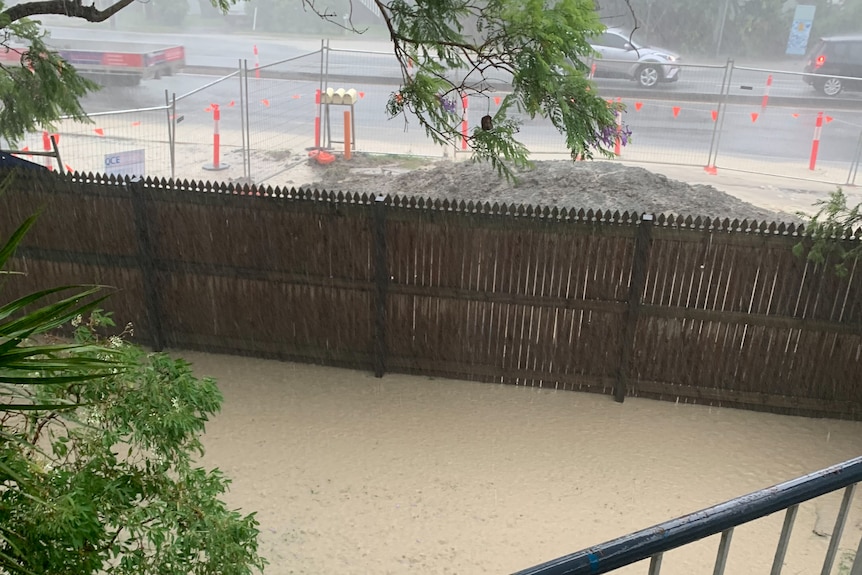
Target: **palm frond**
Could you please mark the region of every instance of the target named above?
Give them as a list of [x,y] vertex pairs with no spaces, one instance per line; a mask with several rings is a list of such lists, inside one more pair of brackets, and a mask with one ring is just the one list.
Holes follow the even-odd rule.
[[34,214],[25,220],[21,225],[10,237],[8,241],[0,249],[0,269],[4,268],[7,262],[12,256],[23,238],[35,222],[38,216]]

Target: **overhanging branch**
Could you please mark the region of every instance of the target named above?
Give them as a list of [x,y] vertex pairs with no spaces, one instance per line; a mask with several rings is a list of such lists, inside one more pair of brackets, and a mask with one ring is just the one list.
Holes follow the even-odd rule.
[[11,22],[37,15],[58,15],[83,19],[90,22],[103,22],[131,4],[135,0],[119,0],[104,10],[99,10],[94,4],[84,5],[82,0],[42,0],[21,3],[10,7],[2,12]]

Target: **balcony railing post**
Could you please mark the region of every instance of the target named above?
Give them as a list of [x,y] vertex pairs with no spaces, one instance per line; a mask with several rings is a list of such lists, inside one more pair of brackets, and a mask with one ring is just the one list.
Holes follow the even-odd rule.
[[[803,476],[667,521],[520,571],[515,575],[602,575],[651,557],[651,570],[657,561],[656,557],[668,551],[719,533],[723,534],[721,548],[716,568],[722,563],[730,542],[730,530],[735,527],[841,489],[846,489],[823,572],[828,573],[835,557],[856,484],[862,481],[862,457],[858,457]],[[791,520],[785,519],[788,539]],[[852,573],[862,575],[861,565]]]
[[860,538],[860,543],[859,543],[851,570],[850,575],[862,575],[862,538]]
[[734,529],[732,526],[731,528],[727,529],[722,532],[718,551],[713,573],[713,575],[723,575],[725,570],[728,555]]
[[829,575],[832,569],[843,532],[849,510],[856,488],[856,484],[852,484],[845,488],[844,493],[830,541],[823,567],[820,575]]
[[798,510],[798,504],[790,506],[787,510],[775,555],[770,575],[780,575],[783,565],[792,529]]
[[660,575],[660,571],[663,557],[663,553],[659,553],[650,557],[650,564],[649,566],[648,575]]

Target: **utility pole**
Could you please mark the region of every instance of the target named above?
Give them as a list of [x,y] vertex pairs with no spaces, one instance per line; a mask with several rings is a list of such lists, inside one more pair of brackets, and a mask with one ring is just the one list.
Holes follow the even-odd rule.
[[725,0],[725,2],[720,22],[720,26],[718,36],[716,50],[716,57],[719,57],[723,38],[724,30],[728,14],[730,0]]

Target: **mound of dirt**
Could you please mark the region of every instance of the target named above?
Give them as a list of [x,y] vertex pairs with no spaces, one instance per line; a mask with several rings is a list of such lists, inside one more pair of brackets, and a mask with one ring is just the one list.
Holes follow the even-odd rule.
[[536,161],[532,170],[518,171],[516,181],[508,181],[487,164],[443,161],[421,166],[391,157],[356,156],[351,161],[316,167],[313,172],[316,180],[302,187],[363,193],[415,196],[455,200],[531,205],[673,214],[773,221],[798,221],[794,215],[764,209],[742,201],[709,185],[691,185],[642,168],[605,161],[574,162],[568,161]]

